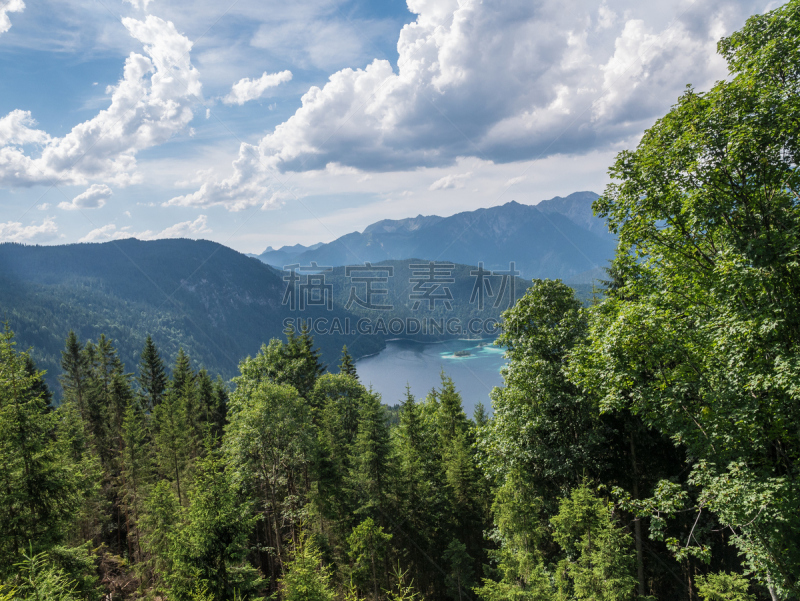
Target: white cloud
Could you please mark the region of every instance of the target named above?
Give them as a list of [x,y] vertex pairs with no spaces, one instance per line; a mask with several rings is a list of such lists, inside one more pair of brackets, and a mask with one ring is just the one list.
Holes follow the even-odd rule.
[[45,132],[32,128],[36,125],[36,121],[32,117],[30,111],[25,111],[16,109],[4,117],[0,118],[0,147],[11,145],[42,144],[48,142],[50,138]]
[[108,240],[134,237],[134,235],[126,232],[127,228],[123,228],[118,231],[115,224],[109,224],[98,228],[94,229],[77,241],[81,243],[88,242],[108,241]]
[[8,16],[8,13],[15,12],[22,12],[25,8],[25,3],[21,0],[6,0],[0,7],[0,34],[7,32],[11,27],[12,24]]
[[193,221],[187,221],[176,224],[166,228],[154,237],[157,238],[170,238],[193,237],[198,235],[211,233],[212,230],[207,227],[207,215],[200,215]]
[[33,242],[46,241],[55,238],[58,231],[58,227],[52,218],[47,218],[40,224],[36,224],[32,222],[30,225],[25,226],[20,222],[12,222],[0,223],[0,241],[11,242]]
[[203,234],[207,234],[213,231],[207,227],[207,215],[199,215],[197,219],[178,223],[168,227],[157,233],[148,230],[137,232],[132,231],[130,225],[119,228],[114,224],[109,224],[92,230],[85,236],[78,242],[99,242],[129,238],[136,238],[142,240],[151,240],[169,238],[194,237]]
[[153,2],[153,0],[124,0],[136,8],[144,10],[147,10],[149,4]]
[[469,178],[472,174],[470,172],[463,174],[450,174],[443,177],[434,182],[429,188],[430,191],[463,188],[465,180]]
[[[178,32],[173,24],[153,16],[148,16],[142,21],[126,18],[121,21],[133,38],[142,43],[147,56],[131,52],[125,63],[123,77],[116,86],[110,87],[111,102],[109,107],[90,120],[76,126],[62,138],[51,138],[44,131],[34,129],[29,111],[14,111],[2,119],[0,130],[3,141],[0,151],[0,185],[21,186],[56,183],[86,185],[92,178],[123,185],[136,181],[136,154],[140,151],[163,143],[185,128],[193,118],[192,105],[201,95],[201,85],[198,72],[191,64],[189,55],[192,45],[188,38]],[[32,142],[43,144],[41,154],[34,158],[16,145]]]
[[62,202],[58,205],[60,209],[67,210],[92,209],[103,207],[113,193],[109,187],[103,184],[94,184],[89,188],[77,196],[70,202]]
[[472,0],[407,0],[418,19],[402,28],[397,45],[399,58],[396,70],[389,61],[377,59],[362,69],[343,69],[331,75],[325,86],[309,88],[298,111],[255,144],[242,143],[231,176],[206,180],[195,192],[169,200],[168,204],[188,206],[222,205],[234,210],[267,202],[273,192],[276,174],[324,169],[331,162],[365,171],[383,172],[452,165],[459,157],[477,157],[497,163],[521,161],[562,154],[581,154],[610,148],[640,132],[668,109],[689,82],[703,88],[726,75],[724,62],[714,53],[718,37],[741,26],[747,16],[761,9],[762,0],[747,0],[733,4],[718,0],[656,5],[625,0],[613,3],[619,17],[593,0],[577,0],[566,12],[558,1],[500,0],[494,4]]
[[605,0],[600,6],[598,10],[598,16],[597,29],[607,29],[611,27],[616,20],[617,16],[608,6]]
[[269,88],[275,87],[292,79],[292,72],[285,70],[278,73],[270,74],[264,73],[260,78],[256,79],[243,78],[233,85],[230,93],[223,98],[223,102],[230,105],[234,104],[241,105],[249,101],[261,98]]

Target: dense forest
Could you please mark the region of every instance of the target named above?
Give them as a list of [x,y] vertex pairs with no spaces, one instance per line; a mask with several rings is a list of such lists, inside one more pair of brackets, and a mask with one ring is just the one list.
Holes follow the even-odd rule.
[[800,0],[755,18],[717,47],[729,65],[730,77],[703,94],[689,87],[670,112],[645,133],[636,150],[621,152],[610,171],[612,182],[594,206],[620,240],[602,292],[588,308],[560,281],[537,280],[504,316],[498,343],[508,350],[503,386],[491,393],[491,410],[465,416],[458,391],[447,377],[424,398],[408,397],[390,411],[375,392],[364,387],[345,348],[338,368],[325,369],[307,330],[271,341],[239,364],[239,374],[228,383],[196,368],[183,351],[168,369],[152,339],[146,339],[137,367],[123,365],[110,339],[68,337],[61,357],[62,402],[58,405],[28,352],[18,349],[8,327],[0,343],[0,598],[30,600],[158,599],[212,601],[273,598],[278,601],[445,600],[521,601],[662,599],[787,600],[800,598],[800,181],[797,168],[800,151]]

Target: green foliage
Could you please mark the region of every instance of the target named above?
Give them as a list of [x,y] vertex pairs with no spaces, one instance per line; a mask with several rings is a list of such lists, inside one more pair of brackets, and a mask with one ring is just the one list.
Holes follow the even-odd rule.
[[[602,425],[592,399],[569,380],[565,371],[570,350],[583,341],[587,327],[586,319],[570,288],[558,281],[536,280],[523,298],[511,309],[504,314],[503,331],[497,342],[506,346],[509,363],[504,372],[505,387],[493,390],[494,417],[481,431],[479,442],[487,458],[485,467],[494,477],[501,478],[509,471],[516,471],[531,481],[545,499],[556,499],[580,483],[585,469],[597,474],[602,466],[605,438]],[[549,511],[555,511],[555,506],[550,502]]]
[[15,566],[18,572],[12,583],[13,589],[13,599],[21,601],[78,601],[81,597],[77,589],[76,583],[68,578],[64,571],[58,567],[48,558],[46,553],[33,554],[33,551],[23,552],[23,561]]
[[335,601],[335,593],[331,585],[331,579],[330,568],[323,564],[320,552],[314,541],[303,532],[293,551],[292,560],[287,564],[286,572],[280,583],[280,589],[283,601]]
[[339,366],[339,373],[349,375],[357,379],[358,377],[354,362],[353,362],[352,358],[348,352],[346,344],[342,350],[342,355],[341,360]]
[[703,576],[697,576],[696,581],[699,596],[706,601],[755,601],[755,597],[748,593],[749,585],[749,581],[740,574],[733,573],[729,574],[724,572],[715,574],[713,573]]
[[447,579],[447,591],[450,597],[459,601],[468,596],[468,592],[472,589],[475,583],[474,578],[474,571],[472,567],[474,560],[467,552],[467,546],[455,539],[453,539],[449,544],[443,556],[443,560],[445,561],[449,568]]
[[573,490],[570,497],[561,501],[559,513],[551,519],[554,540],[561,548],[566,557],[558,563],[557,580],[560,593],[570,590],[575,599],[599,599],[605,601],[633,599],[636,580],[634,576],[634,556],[631,537],[615,523],[607,503],[593,494],[585,484]]
[[[148,335],[140,357],[138,382],[145,399],[145,405],[148,411],[152,411],[161,402],[164,393],[167,387],[168,381],[164,364],[150,335]],[[178,353],[182,353],[182,349]]]
[[206,456],[198,461],[194,485],[189,496],[189,508],[183,511],[183,519],[177,531],[172,549],[175,569],[170,584],[171,593],[175,599],[189,599],[197,581],[207,583],[208,590],[216,601],[225,601],[237,594],[243,598],[250,596],[259,586],[259,574],[246,561],[248,535],[255,521],[248,503],[242,503],[236,494],[231,475],[217,452],[210,449]]
[[81,499],[80,477],[76,472],[67,441],[57,438],[59,415],[51,410],[41,387],[41,372],[31,373],[25,353],[16,352],[12,332],[7,327],[0,337],[0,479],[3,489],[0,499],[0,574],[6,574],[30,543],[35,553],[48,549],[62,540],[71,515],[79,506]]
[[[622,152],[610,171],[613,181],[595,207],[619,236],[620,246],[615,266],[617,285],[610,298],[593,309],[592,346],[584,364],[583,384],[596,390],[605,408],[630,408],[649,424],[687,447],[689,454],[699,460],[692,480],[698,486],[697,507],[709,508],[727,529],[759,582],[783,595],[800,594],[800,549],[795,543],[800,526],[800,489],[796,483],[800,465],[800,438],[796,426],[800,418],[798,381],[800,314],[796,300],[800,294],[800,223],[797,122],[800,79],[795,60],[800,36],[799,2],[793,1],[774,11],[752,17],[741,31],[720,42],[719,49],[728,62],[730,77],[703,94],[689,88],[669,113],[647,131],[635,151]],[[680,542],[696,546],[695,539]]]
[[380,576],[383,572],[383,565],[387,559],[388,546],[392,538],[391,534],[384,532],[383,527],[376,524],[372,518],[367,518],[353,529],[347,539],[348,553],[352,562],[352,574],[355,581],[367,588],[372,588],[375,600],[379,599],[379,591],[381,587],[379,581]]

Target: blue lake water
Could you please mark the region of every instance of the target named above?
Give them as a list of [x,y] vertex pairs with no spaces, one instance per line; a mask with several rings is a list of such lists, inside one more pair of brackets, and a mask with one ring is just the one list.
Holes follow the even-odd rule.
[[[503,349],[491,345],[491,341],[457,340],[438,343],[422,343],[405,340],[388,341],[386,348],[378,354],[357,361],[356,366],[361,382],[380,393],[385,404],[392,405],[405,399],[406,384],[410,384],[413,395],[421,400],[434,387],[441,387],[441,370],[451,377],[462,397],[465,411],[471,417],[476,404],[481,401],[488,412],[492,410],[489,393],[493,387],[503,385],[500,370],[505,364]],[[471,354],[467,357],[454,357],[455,351],[466,351]]]

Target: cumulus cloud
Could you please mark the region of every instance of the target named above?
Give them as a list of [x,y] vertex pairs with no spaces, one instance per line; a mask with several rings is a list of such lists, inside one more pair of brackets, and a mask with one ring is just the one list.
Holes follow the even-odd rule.
[[0,118],[0,147],[11,145],[42,144],[47,142],[51,139],[45,132],[34,129],[36,122],[32,117],[31,112],[16,109],[4,117]]
[[463,174],[449,174],[435,181],[428,189],[431,191],[450,189],[463,188],[465,180],[471,176],[471,172]]
[[[92,178],[123,185],[136,181],[136,154],[140,151],[163,143],[185,128],[193,118],[192,105],[201,95],[200,75],[190,62],[191,41],[176,30],[172,23],[151,15],[142,20],[126,18],[121,21],[131,36],[143,44],[145,55],[132,52],[126,60],[122,80],[107,90],[111,95],[110,106],[91,119],[76,126],[62,138],[53,138],[35,127],[30,112],[16,110],[0,120],[0,186],[29,186],[39,184],[65,184],[86,185]],[[30,143],[41,144],[41,151],[36,157],[21,146]]]
[[25,3],[21,0],[6,0],[0,7],[0,34],[7,32],[10,28],[12,24],[8,16],[8,13],[17,12],[22,12],[25,8]]
[[26,226],[19,222],[10,222],[0,223],[0,241],[7,242],[38,242],[50,240],[56,237],[58,230],[56,223],[52,218],[47,218],[40,224],[32,223]]
[[257,79],[253,79],[245,78],[233,84],[231,92],[222,99],[224,103],[230,105],[242,105],[249,101],[261,98],[269,88],[275,87],[292,79],[292,72],[285,70],[280,72],[272,74],[263,73],[261,77]]
[[452,165],[458,157],[473,156],[498,163],[528,160],[560,154],[578,154],[607,149],[640,132],[672,104],[688,82],[703,87],[726,75],[724,63],[715,53],[717,38],[741,26],[747,16],[762,9],[762,0],[747,0],[734,4],[718,0],[653,6],[631,0],[614,2],[615,13],[595,0],[576,0],[567,11],[558,1],[500,0],[494,4],[473,0],[408,0],[409,9],[417,15],[416,21],[404,26],[398,38],[398,66],[377,58],[364,68],[338,70],[323,87],[310,87],[296,113],[255,144],[242,144],[229,177],[205,181],[197,191],[168,201],[174,205],[201,206],[222,205],[235,209],[266,202],[270,195],[269,185],[276,173],[321,170],[331,162],[365,171],[388,171]]
[[211,233],[212,231],[207,225],[207,215],[199,215],[197,219],[178,223],[168,227],[156,233],[150,230],[136,232],[132,230],[131,226],[126,226],[119,228],[114,224],[110,224],[94,229],[78,241],[80,242],[100,242],[130,238],[136,238],[142,240],[151,240],[167,238],[195,237],[199,235]]
[[60,209],[69,210],[91,209],[103,207],[113,193],[109,187],[103,184],[94,184],[89,188],[77,196],[70,202],[62,202],[58,205]]
[[175,224],[163,230],[154,237],[161,238],[172,238],[191,237],[203,234],[211,233],[212,230],[207,227],[207,215],[200,215],[193,221],[187,221]]

